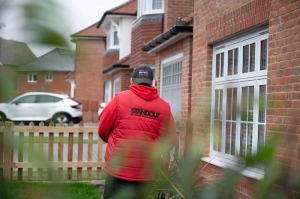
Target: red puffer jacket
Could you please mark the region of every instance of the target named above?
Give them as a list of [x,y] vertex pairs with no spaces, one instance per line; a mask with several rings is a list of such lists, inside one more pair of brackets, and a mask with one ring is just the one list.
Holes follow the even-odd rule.
[[157,177],[156,167],[159,162],[159,155],[153,153],[158,150],[163,154],[169,151],[176,145],[176,137],[174,121],[169,104],[160,98],[157,93],[157,89],[140,85],[131,85],[128,91],[124,91],[117,94],[106,107],[101,114],[98,130],[99,135],[103,141],[108,143],[106,150],[105,159],[106,163],[104,169],[109,174],[117,178],[130,181],[146,181],[155,180]]

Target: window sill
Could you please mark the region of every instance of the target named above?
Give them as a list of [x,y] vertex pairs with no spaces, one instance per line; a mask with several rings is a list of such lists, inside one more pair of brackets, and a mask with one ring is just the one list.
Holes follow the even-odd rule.
[[264,169],[252,167],[249,167],[245,168],[245,165],[234,161],[223,158],[221,158],[216,156],[214,157],[203,157],[201,160],[203,161],[219,167],[224,168],[230,168],[240,172],[241,174],[241,175],[254,179],[259,180],[263,180],[264,176]]

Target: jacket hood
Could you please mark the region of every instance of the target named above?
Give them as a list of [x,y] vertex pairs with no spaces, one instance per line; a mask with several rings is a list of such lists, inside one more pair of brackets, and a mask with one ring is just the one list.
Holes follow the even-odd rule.
[[138,96],[147,101],[150,101],[156,99],[158,97],[158,93],[156,88],[149,87],[141,85],[133,84],[134,85],[130,85],[129,90],[131,91]]

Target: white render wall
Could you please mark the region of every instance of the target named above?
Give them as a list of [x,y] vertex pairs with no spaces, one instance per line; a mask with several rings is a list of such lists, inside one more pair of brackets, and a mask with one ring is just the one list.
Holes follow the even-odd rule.
[[127,55],[131,53],[131,34],[133,22],[137,19],[134,18],[122,18],[120,24],[119,44],[120,49],[119,52],[119,59],[121,59]]

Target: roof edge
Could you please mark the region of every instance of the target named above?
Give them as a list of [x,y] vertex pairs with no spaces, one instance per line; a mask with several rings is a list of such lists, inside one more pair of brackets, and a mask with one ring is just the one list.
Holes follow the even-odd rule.
[[154,48],[160,45],[165,42],[171,38],[175,36],[179,33],[192,33],[193,31],[193,26],[174,26],[167,31],[158,37],[149,42],[144,46],[142,47],[142,51],[149,51]]

